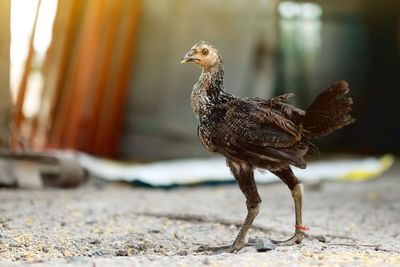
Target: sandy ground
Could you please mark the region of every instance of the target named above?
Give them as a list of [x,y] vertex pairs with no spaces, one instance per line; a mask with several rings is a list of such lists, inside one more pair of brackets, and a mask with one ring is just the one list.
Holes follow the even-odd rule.
[[[398,164],[379,179],[358,183],[345,182],[309,184],[305,186],[304,222],[311,228],[308,234],[325,236],[325,241],[311,238],[304,240],[302,244],[290,247],[279,247],[271,251],[259,253],[250,245],[236,254],[221,253],[215,255],[197,250],[201,244],[214,246],[230,244],[238,231],[237,225],[245,218],[245,199],[236,186],[198,187],[167,190],[142,189],[123,184],[109,184],[93,180],[83,187],[72,190],[0,190],[0,266],[20,266],[28,264],[32,266],[218,266],[380,266],[400,266],[400,165]],[[293,205],[289,191],[283,184],[259,185],[259,190],[263,200],[261,211],[249,233],[249,238],[268,237],[276,239],[288,238],[293,232]]]

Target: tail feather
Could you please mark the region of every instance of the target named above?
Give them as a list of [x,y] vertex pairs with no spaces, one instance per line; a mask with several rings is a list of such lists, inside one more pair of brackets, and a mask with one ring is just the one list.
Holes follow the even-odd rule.
[[349,113],[351,110],[351,106],[353,102],[351,98],[345,96],[349,91],[348,83],[344,81],[338,81],[330,86],[330,87],[320,94],[308,108],[302,123],[305,131],[309,137],[318,138],[329,134],[335,130],[339,129],[354,122],[355,120]]

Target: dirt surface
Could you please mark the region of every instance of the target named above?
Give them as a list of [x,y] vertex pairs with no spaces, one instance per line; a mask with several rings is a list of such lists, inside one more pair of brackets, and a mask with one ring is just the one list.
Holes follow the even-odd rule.
[[[207,265],[246,266],[400,266],[400,167],[398,165],[382,177],[371,181],[356,183],[345,182],[311,184],[305,185],[304,221],[310,228],[309,234],[326,238],[308,238],[300,245],[289,247],[278,247],[274,250],[260,253],[250,246],[235,254],[202,252],[197,251],[201,245],[217,246],[230,244],[239,230],[237,226],[244,218],[246,211],[244,198],[236,186],[198,187],[168,190],[142,189],[123,184],[108,184],[92,180],[85,186],[72,190],[0,190],[0,266],[18,266],[28,264],[32,266],[199,266]],[[275,239],[289,238],[294,230],[293,205],[289,191],[282,183],[258,186],[263,200],[261,211],[248,235],[251,238],[269,237]]]

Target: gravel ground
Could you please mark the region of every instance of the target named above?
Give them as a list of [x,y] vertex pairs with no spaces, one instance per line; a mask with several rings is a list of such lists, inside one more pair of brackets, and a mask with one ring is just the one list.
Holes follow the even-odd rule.
[[[289,247],[279,247],[272,251],[257,253],[251,245],[235,254],[214,254],[198,251],[199,245],[210,245],[214,246],[230,244],[238,231],[238,224],[244,219],[246,211],[244,198],[236,186],[199,187],[165,190],[136,188],[125,184],[109,184],[93,180],[86,185],[74,190],[18,190],[4,189],[0,191],[0,266],[78,266],[201,266],[205,265],[252,266],[400,266],[400,164],[380,178],[371,181],[356,183],[345,182],[311,184],[305,185],[304,222],[311,228],[308,233],[315,236],[322,235],[325,239],[308,238],[300,245]],[[282,183],[258,186],[263,200],[261,211],[249,233],[249,238],[266,237],[281,239],[290,237],[293,230],[293,205],[289,191]]]

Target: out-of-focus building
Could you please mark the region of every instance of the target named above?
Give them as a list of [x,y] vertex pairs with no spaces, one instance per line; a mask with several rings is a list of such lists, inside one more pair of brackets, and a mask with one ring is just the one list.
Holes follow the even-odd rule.
[[[54,147],[79,149],[93,154],[119,158],[140,160],[209,155],[199,144],[196,134],[196,120],[191,111],[190,102],[191,89],[202,71],[196,66],[182,66],[179,62],[184,53],[197,41],[206,40],[214,44],[222,54],[225,66],[225,84],[227,92],[242,96],[257,96],[267,98],[286,92],[296,93],[295,104],[305,109],[317,94],[336,80],[347,80],[350,84],[354,105],[355,124],[317,142],[323,151],[359,152],[366,153],[400,152],[400,125],[397,118],[400,114],[400,14],[400,5],[397,0],[377,1],[373,0],[327,1],[231,0],[228,4],[214,0],[192,1],[168,0],[103,1],[59,0],[52,33],[53,38],[46,55],[35,57],[27,72],[41,73],[38,108],[33,114],[23,114],[22,107],[31,99],[29,85],[21,105],[17,106],[23,119],[17,123],[23,133],[36,148]],[[4,39],[0,47],[4,47]]]

